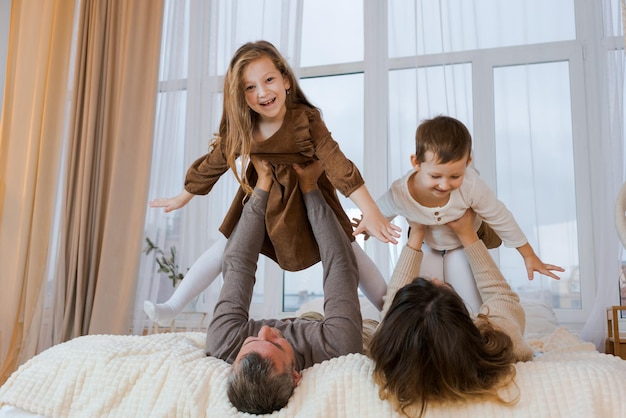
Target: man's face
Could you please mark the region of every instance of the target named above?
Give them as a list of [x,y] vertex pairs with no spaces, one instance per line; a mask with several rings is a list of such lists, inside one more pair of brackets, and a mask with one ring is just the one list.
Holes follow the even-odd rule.
[[257,336],[253,336],[246,338],[235,360],[233,365],[237,365],[241,358],[245,357],[249,353],[254,352],[265,358],[270,359],[274,364],[278,373],[284,373],[287,367],[292,367],[295,363],[295,354],[291,345],[282,335],[278,329],[267,326],[263,326]]

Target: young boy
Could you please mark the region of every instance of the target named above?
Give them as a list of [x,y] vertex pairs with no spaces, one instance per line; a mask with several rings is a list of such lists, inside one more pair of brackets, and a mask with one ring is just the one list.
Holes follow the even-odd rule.
[[[477,214],[474,224],[477,232],[484,220],[496,233],[506,246],[517,248],[524,260],[530,281],[535,271],[556,279],[560,279],[552,271],[565,271],[561,267],[543,263],[536,254],[511,213],[473,169],[468,167],[471,162],[472,137],[464,124],[452,117],[438,116],[420,124],[416,132],[416,153],[411,156],[412,171],[392,183],[390,188],[377,202],[382,214],[390,219],[399,215],[405,217],[409,223],[426,224],[424,255],[420,276],[441,279],[450,283],[467,303],[469,308],[476,312],[482,303],[470,269],[456,234],[445,224],[461,217],[469,207]],[[454,278],[456,282],[449,282],[447,277]],[[449,270],[455,274],[445,274]]]

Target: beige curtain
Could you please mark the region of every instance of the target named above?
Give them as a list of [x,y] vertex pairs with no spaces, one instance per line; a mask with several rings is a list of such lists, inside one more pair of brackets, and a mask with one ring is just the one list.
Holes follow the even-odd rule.
[[73,7],[61,7],[61,2],[34,2],[13,0],[12,4],[6,74],[6,82],[2,120],[0,124],[0,265],[2,269],[0,276],[0,361],[2,365],[1,384],[16,365],[21,350],[32,351],[35,343],[25,338],[29,328],[38,328],[41,320],[42,294],[49,236],[51,229],[59,159],[62,140],[68,66],[70,55]]
[[[41,2],[13,0],[7,64],[7,82],[0,135],[0,226],[0,264],[2,268],[0,302],[0,341],[1,383],[21,364],[42,348],[80,335],[102,333],[127,333],[134,299],[137,268],[141,250],[153,130],[163,5],[163,0],[84,0],[76,2],[78,10],[73,9],[74,2],[61,0]],[[44,306],[46,282],[53,302]],[[57,201],[59,217],[53,220]],[[49,257],[52,274],[46,274]],[[72,28],[76,36],[72,42]]]

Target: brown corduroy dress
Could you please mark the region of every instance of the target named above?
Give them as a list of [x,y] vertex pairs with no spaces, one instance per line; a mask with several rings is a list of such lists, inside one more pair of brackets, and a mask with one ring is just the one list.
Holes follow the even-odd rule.
[[[318,180],[319,187],[324,197],[336,215],[347,236],[353,241],[351,223],[338,199],[337,190],[347,197],[365,183],[356,166],[345,156],[325,125],[318,110],[302,105],[295,105],[288,109],[281,127],[274,135],[262,142],[252,142],[251,154],[269,162],[272,167],[274,178],[269,194],[266,216],[266,234],[261,253],[276,261],[283,269],[290,271],[302,270],[320,261],[319,250],[309,222],[296,174],[291,165],[295,163],[305,165],[317,159],[321,161],[325,171]],[[210,152],[196,160],[188,169],[185,181],[185,189],[192,194],[203,195],[208,193],[223,173],[229,169],[222,144],[218,142]],[[246,192],[240,187],[219,230],[229,238],[241,215]],[[251,163],[246,174],[251,188],[256,184],[257,174]]]

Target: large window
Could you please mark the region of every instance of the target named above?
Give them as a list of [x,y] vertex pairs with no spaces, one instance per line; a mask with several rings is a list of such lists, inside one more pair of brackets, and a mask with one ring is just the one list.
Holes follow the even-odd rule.
[[[389,1],[390,111],[390,139],[392,152],[398,151],[402,170],[409,170],[407,155],[412,152],[414,131],[420,120],[440,114],[448,114],[465,122],[474,138],[474,165],[512,212],[540,258],[546,262],[563,266],[566,270],[558,281],[536,274],[533,281],[528,281],[522,259],[516,250],[503,247],[494,253],[505,276],[522,297],[544,300],[552,304],[562,322],[583,322],[594,302],[594,280],[580,280],[594,275],[594,259],[579,254],[592,254],[589,220],[579,214],[590,212],[589,163],[584,156],[589,143],[587,122],[590,102],[586,100],[583,79],[594,77],[593,69],[582,59],[587,47],[585,40],[593,32],[582,30],[591,22],[577,22],[575,18],[586,13],[571,0],[552,2],[526,1],[501,2],[497,1],[457,1],[435,2]],[[403,173],[394,164],[391,168],[394,179]]]
[[[172,157],[177,160],[158,180],[171,182],[170,196],[180,190],[186,166],[205,151],[210,134],[215,131],[221,112],[221,77],[234,50],[245,41],[265,38],[276,44],[292,64],[309,99],[321,108],[326,124],[346,155],[359,166],[375,198],[410,168],[409,157],[414,151],[414,131],[422,119],[445,113],[466,123],[474,139],[474,166],[512,212],[542,261],[564,266],[561,282],[540,275],[528,282],[522,259],[515,249],[502,248],[492,252],[510,283],[523,297],[544,299],[554,306],[561,321],[581,324],[592,306],[597,271],[592,214],[593,183],[608,174],[591,169],[603,150],[588,152],[594,141],[588,134],[603,123],[597,112],[601,77],[593,59],[623,52],[618,2],[610,2],[612,10],[604,10],[604,25],[597,19],[588,21],[592,5],[572,0],[438,1],[390,0],[386,2],[310,0],[292,2],[218,1],[169,2],[170,13],[179,13],[180,24],[165,32],[166,37],[187,37],[190,48],[175,56],[164,56],[163,67],[171,60],[188,60],[190,65],[162,76],[162,100],[179,101],[179,105],[165,110],[159,117],[180,121],[155,143],[155,162]],[[263,259],[259,269],[253,314],[265,316],[287,315],[312,298],[321,297],[321,265],[299,272],[282,272],[273,262]],[[186,250],[188,266],[210,243],[226,209],[194,199],[192,207],[163,223],[171,242]],[[386,277],[390,277],[399,247],[360,241]],[[229,204],[237,185],[225,177],[222,190],[210,193],[208,201]],[[349,198],[341,200],[350,217],[359,213]],[[190,125],[190,114],[196,112],[205,120]]]

